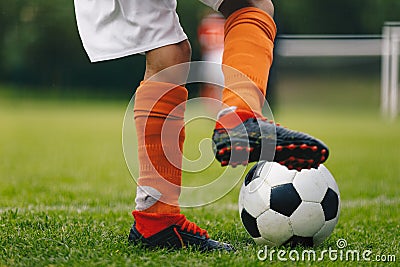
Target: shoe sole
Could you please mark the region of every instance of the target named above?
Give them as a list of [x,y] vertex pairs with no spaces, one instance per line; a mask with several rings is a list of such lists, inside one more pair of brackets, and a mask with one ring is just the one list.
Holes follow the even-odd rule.
[[[329,150],[322,142],[307,135],[308,139],[299,140],[283,141],[277,140],[276,143],[273,161],[285,166],[289,169],[295,169],[300,171],[302,169],[318,168],[321,163],[325,162],[329,155]],[[269,139],[261,140],[262,138],[255,140],[248,140],[247,135],[240,138],[237,136],[231,140],[219,142],[216,146],[216,158],[221,164],[221,166],[227,166],[229,165],[233,167],[240,165],[246,166],[249,162],[253,162],[263,160],[271,160],[272,155],[268,157],[268,153],[264,158],[261,154],[261,147],[263,142],[267,144],[272,142]]]

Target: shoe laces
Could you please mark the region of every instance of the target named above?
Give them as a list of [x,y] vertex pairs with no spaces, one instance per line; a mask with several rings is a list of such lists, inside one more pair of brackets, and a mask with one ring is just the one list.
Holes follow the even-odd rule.
[[183,231],[191,232],[194,234],[199,234],[200,236],[204,236],[207,238],[209,238],[209,236],[206,230],[203,229],[196,225],[195,223],[188,220],[184,217],[183,216],[181,220],[176,223],[182,227],[180,229]]

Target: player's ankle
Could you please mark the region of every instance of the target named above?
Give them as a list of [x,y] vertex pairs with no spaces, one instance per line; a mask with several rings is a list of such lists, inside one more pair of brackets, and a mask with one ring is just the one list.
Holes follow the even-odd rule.
[[256,118],[260,118],[263,116],[253,111],[252,110],[239,108],[235,106],[233,106],[221,110],[218,114],[215,129],[220,129],[222,128],[229,129],[233,128],[242,123],[248,119],[258,117]]
[[229,106],[225,108],[224,108],[219,111],[217,115],[217,119],[218,119],[229,113],[234,112],[237,110],[237,106]]
[[141,211],[144,212],[149,213],[168,214],[180,214],[180,207],[178,206],[172,205],[158,201],[155,204],[148,208],[144,210]]
[[252,110],[248,107],[246,108],[234,106],[230,106],[228,107],[223,109],[219,111],[217,115],[217,119],[219,119],[225,115],[226,115],[233,112],[240,114],[248,114],[252,116],[253,117],[262,117],[262,114],[259,112]]

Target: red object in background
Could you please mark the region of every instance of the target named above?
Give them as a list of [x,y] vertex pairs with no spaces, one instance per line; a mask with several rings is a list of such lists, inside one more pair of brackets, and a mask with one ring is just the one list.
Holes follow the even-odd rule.
[[219,50],[223,49],[224,45],[224,26],[225,20],[222,15],[218,14],[212,14],[203,18],[200,25],[198,29],[198,36],[200,44],[202,49],[202,53],[206,53],[211,50]]
[[[225,20],[223,16],[217,13],[213,13],[204,17],[201,22],[198,28],[198,38],[201,46],[202,60],[221,64],[224,47],[224,28]],[[222,69],[216,72],[214,67],[213,69],[204,69],[204,74],[208,81],[218,82],[221,86],[210,83],[203,83],[200,89],[200,96],[204,98],[204,105],[211,111],[218,112],[221,106],[218,102],[212,101],[212,99],[219,101],[221,100],[224,80]]]

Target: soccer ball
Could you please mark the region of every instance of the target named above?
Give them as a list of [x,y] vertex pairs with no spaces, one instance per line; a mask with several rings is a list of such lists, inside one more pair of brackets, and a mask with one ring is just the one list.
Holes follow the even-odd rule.
[[239,211],[242,222],[245,228],[257,244],[263,244],[271,246],[289,245],[294,246],[300,245],[305,246],[316,246],[320,244],[330,235],[337,224],[340,210],[340,195],[338,187],[333,177],[327,168],[321,164],[318,169],[290,170],[280,164],[272,162],[260,161],[250,169],[246,176],[239,195]]

